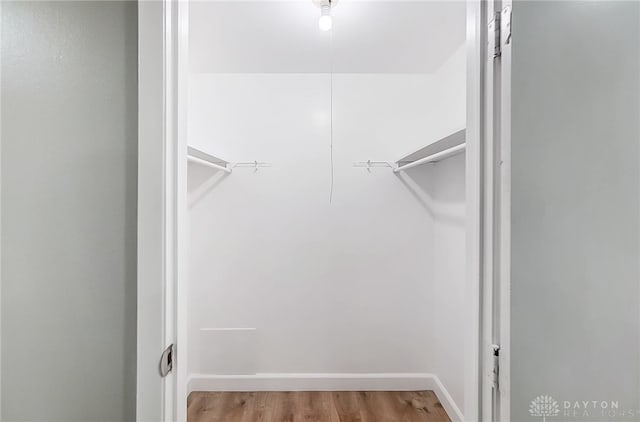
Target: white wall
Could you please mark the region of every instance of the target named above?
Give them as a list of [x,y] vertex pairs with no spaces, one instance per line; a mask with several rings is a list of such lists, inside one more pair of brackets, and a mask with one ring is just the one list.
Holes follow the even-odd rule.
[[[435,280],[451,276],[451,283],[462,285],[464,239],[456,236],[463,225],[464,160],[452,159],[444,171],[458,174],[449,188],[434,185],[440,170],[425,167],[398,177],[387,168],[365,169],[352,167],[353,161],[394,159],[464,124],[464,48],[460,48],[440,75],[400,75],[338,74],[333,77],[334,188],[333,203],[329,204],[330,175],[329,74],[193,74],[190,83],[190,137],[192,144],[233,161],[256,160],[272,162],[275,167],[258,170],[237,169],[229,176],[196,166],[189,166],[190,212],[191,216],[189,317],[190,327],[190,373],[417,373],[446,371],[445,378],[457,382],[463,366],[462,357],[456,365],[439,365],[443,349],[462,349],[463,335],[458,319],[462,313],[463,299],[443,309],[438,293],[457,298],[458,289]],[[452,229],[456,233],[445,246],[452,268],[435,264],[440,257],[438,237],[447,237]],[[252,327],[255,331],[217,333],[215,338],[201,336],[201,328]],[[439,101],[444,83],[461,86],[450,90],[451,101]],[[461,407],[462,384],[452,388]],[[226,363],[215,360],[229,347]],[[441,219],[457,228],[438,227]]]
[[[465,307],[465,272],[464,257],[466,253],[465,190],[465,161],[463,155],[433,164],[433,195],[434,205],[433,216],[435,221],[434,254],[434,279],[436,303],[434,321],[434,332],[437,340],[435,344],[435,369],[433,370],[438,376],[454,399],[460,410],[464,407],[464,359]],[[433,95],[437,100],[438,121],[445,133],[449,133],[464,125],[466,101],[466,69],[465,44],[439,69],[434,76],[437,92]]]
[[137,108],[137,4],[133,2],[2,2],[2,347],[2,421],[100,422],[136,420],[136,306]]
[[463,409],[464,385],[464,371],[460,363],[464,361],[463,339],[465,326],[464,291],[465,271],[464,259],[465,251],[465,157],[461,155],[435,164],[434,172],[435,230],[434,264],[435,274],[434,279],[436,303],[433,323],[436,338],[435,349],[435,367],[434,371],[454,398],[459,407]]
[[[529,414],[529,403],[539,394],[547,394],[559,401],[562,411],[554,420],[639,420],[640,364],[640,140],[640,6],[639,2],[583,1],[547,2],[513,2],[512,105],[512,316],[511,421],[541,420]],[[602,416],[600,407],[577,410],[577,416],[565,413],[564,402],[587,401],[619,401],[618,413]]]
[[[411,169],[400,176],[413,186],[416,191],[426,193],[430,198],[429,210],[433,220],[433,272],[431,280],[435,302],[432,322],[432,330],[435,342],[429,346],[433,349],[432,372],[436,374],[449,392],[460,409],[464,407],[464,373],[463,368],[464,354],[463,341],[464,329],[465,267],[464,263],[465,245],[465,164],[464,155],[459,155],[428,166],[422,166]],[[454,131],[462,125],[465,96],[465,64],[464,47],[461,47],[432,77],[434,90],[431,94],[432,102],[430,126],[442,130],[442,134]]]

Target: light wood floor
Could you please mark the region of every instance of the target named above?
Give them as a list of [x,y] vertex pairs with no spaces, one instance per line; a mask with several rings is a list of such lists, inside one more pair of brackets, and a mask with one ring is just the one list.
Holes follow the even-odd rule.
[[252,392],[242,393],[220,392],[192,392],[188,399],[188,422],[451,422],[433,391],[418,391],[416,392]]

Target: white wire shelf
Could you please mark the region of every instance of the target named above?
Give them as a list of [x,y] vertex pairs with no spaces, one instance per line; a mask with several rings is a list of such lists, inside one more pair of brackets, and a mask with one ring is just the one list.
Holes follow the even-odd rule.
[[464,152],[466,145],[466,129],[461,129],[449,135],[439,139],[433,142],[428,145],[402,157],[395,162],[396,166],[393,171],[398,172],[410,169],[419,165],[440,161],[444,159]]
[[188,162],[194,163],[229,173],[232,173],[234,168],[252,168],[257,172],[259,168],[268,167],[273,167],[272,163],[258,161],[256,160],[250,161],[230,162],[201,150],[195,147],[188,146],[187,157]]
[[225,160],[205,152],[197,148],[188,145],[187,156],[187,161],[198,164],[212,168],[229,173],[231,173],[232,169],[229,162]]

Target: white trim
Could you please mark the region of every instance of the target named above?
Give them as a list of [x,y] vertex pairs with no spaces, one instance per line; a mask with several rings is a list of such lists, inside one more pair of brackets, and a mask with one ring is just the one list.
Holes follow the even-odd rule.
[[[162,0],[164,4],[163,14],[164,24],[164,50],[163,54],[164,94],[164,125],[165,129],[164,152],[164,208],[165,212],[163,232],[165,262],[163,332],[164,348],[176,343],[176,319],[175,321],[177,299],[176,290],[177,286],[176,279],[177,227],[176,223],[177,203],[177,193],[176,186],[178,165],[176,148],[177,144],[177,96],[178,92],[176,78],[177,39],[175,35],[176,27],[176,3],[171,0]],[[163,381],[163,412],[164,420],[172,422],[176,420],[177,377],[174,369]]]
[[346,373],[261,373],[253,375],[221,375],[193,374],[189,377],[188,386],[188,393],[195,391],[221,391],[232,392],[255,391],[412,391],[433,390],[452,422],[462,422],[463,418],[462,413],[450,394],[436,375],[428,373],[364,373],[360,374]]
[[483,51],[486,34],[484,26],[486,4],[479,0],[467,0],[467,112],[465,137],[466,141],[466,208],[467,221],[466,236],[466,274],[465,297],[466,309],[464,383],[464,420],[468,422],[477,422],[481,420],[482,410],[481,344],[482,334],[482,326],[481,319],[483,306],[481,297],[483,244],[482,239],[482,212],[483,184],[482,173],[483,117],[484,96],[483,92],[484,74],[484,66]]
[[435,375],[427,373],[382,373],[378,374],[364,373],[360,374],[344,373],[259,373],[254,375],[225,375],[191,374],[188,383],[188,392],[197,391],[333,391],[410,391],[431,390],[436,387]]
[[188,101],[188,60],[189,26],[189,1],[176,1],[176,29],[175,33],[176,43],[176,68],[175,81],[177,91],[175,109],[177,122],[176,127],[176,137],[175,154],[177,172],[175,184],[176,194],[176,276],[175,280],[176,290],[176,340],[177,350],[175,361],[176,395],[175,399],[176,407],[176,422],[187,422],[188,368],[188,257],[188,216],[187,169],[188,135],[187,125]]
[[[470,0],[475,10],[471,13],[480,30],[479,35],[483,40],[476,49],[475,62],[478,69],[475,77],[479,83],[477,96],[469,100],[469,107],[476,107],[473,119],[477,119],[477,138],[478,170],[474,175],[478,180],[467,180],[478,185],[478,228],[480,259],[477,268],[479,272],[478,284],[482,296],[480,306],[480,361],[479,412],[477,418],[468,417],[468,421],[508,421],[510,404],[510,167],[510,68],[511,44],[504,46],[504,39],[500,41],[501,55],[490,59],[486,40],[488,23],[498,11],[511,4],[511,0],[497,0],[477,2]],[[500,345],[500,360],[499,389],[495,389],[493,383],[493,353],[491,345],[495,343]]]
[[[2,255],[1,240],[0,240],[0,380],[2,379],[2,329],[1,331],[2,323],[2,318],[1,320],[2,310],[1,302],[2,294]],[[2,182],[1,177],[2,171],[2,141],[0,135],[0,238],[2,240],[2,228],[1,224],[2,218]],[[1,381],[0,384],[0,421],[2,418],[2,396]],[[1,132],[2,125],[1,112],[2,109],[1,104],[1,94],[0,96],[0,134]],[[0,0],[0,18],[2,15],[2,3]],[[2,45],[2,41],[1,30],[0,33],[0,45]],[[0,81],[2,80],[1,73],[1,65],[0,68]],[[2,26],[0,20],[0,28]]]
[[[2,294],[2,250],[1,246],[2,232],[2,227],[1,223],[2,219],[2,182],[1,177],[2,171],[2,141],[0,135],[0,380],[2,380],[2,329],[1,331],[2,323],[2,318],[1,320],[2,310],[1,302]],[[0,384],[0,421],[2,418],[2,396],[1,381]],[[2,128],[1,109],[2,111],[1,103],[2,103],[0,94],[0,133],[2,133],[1,128]],[[2,15],[2,3],[0,0],[0,18]],[[2,45],[2,37],[1,35],[2,31],[0,31],[0,45]],[[0,68],[0,81],[2,80],[1,73],[1,65]],[[2,26],[0,20],[0,28]]]
[[165,378],[161,378],[158,367],[161,354],[175,340],[175,291],[176,251],[175,208],[176,155],[174,149],[176,145],[175,90],[174,76],[175,50],[172,41],[174,37],[174,2],[170,0],[142,1],[138,3],[138,183],[137,316],[137,358],[136,417],[137,421],[152,422],[175,421],[176,376],[173,372]]
[[[481,203],[482,213],[482,224],[481,233],[483,245],[482,264],[482,284],[483,302],[481,351],[482,357],[482,415],[481,420],[492,421],[500,421],[501,390],[494,387],[493,364],[494,360],[492,344],[504,345],[500,330],[501,324],[501,303],[500,290],[502,285],[501,274],[503,257],[502,232],[502,204],[501,130],[502,103],[501,90],[502,86],[501,73],[501,56],[493,57],[494,51],[485,51],[483,60],[484,72],[483,130],[482,173],[483,194]],[[487,28],[489,23],[501,9],[501,0],[486,1],[486,10],[482,28]],[[500,362],[501,373],[509,369],[504,367],[502,356]],[[501,348],[500,355],[504,354]]]
[[[498,270],[500,283],[498,294],[499,308],[498,325],[500,344],[499,402],[497,411],[499,415],[498,421],[510,421],[510,394],[511,390],[510,375],[511,338],[510,334],[511,326],[510,298],[511,294],[511,61],[512,43],[504,44],[504,32],[501,41],[500,74],[500,95],[500,142],[501,150],[498,159],[500,164],[496,164],[500,169],[500,205],[499,214],[500,218],[499,237],[499,266]],[[513,8],[513,0],[501,0],[502,12],[506,7]]]
[[435,385],[433,390],[452,422],[463,422],[465,419],[462,412],[455,402],[450,393],[446,389],[438,377],[434,375],[434,379]]
[[[495,157],[496,150],[495,99],[496,58],[488,59],[494,53],[488,49],[488,43],[485,37],[482,55],[481,63],[483,78],[482,110],[481,115],[482,120],[481,169],[481,223],[480,231],[482,252],[481,257],[481,329],[480,348],[481,368],[481,413],[478,420],[495,422],[495,411],[496,397],[493,387],[492,373],[493,357],[492,345],[497,342],[494,328],[495,302],[496,240],[496,178]],[[498,0],[483,1],[484,13],[481,26],[488,38],[488,24],[494,17]]]

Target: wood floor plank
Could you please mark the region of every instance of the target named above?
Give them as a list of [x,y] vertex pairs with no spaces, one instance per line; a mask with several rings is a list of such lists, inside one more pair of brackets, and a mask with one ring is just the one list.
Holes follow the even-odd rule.
[[201,419],[203,402],[205,399],[205,394],[190,394],[187,401],[188,406],[187,407],[187,420],[190,422],[200,422]]
[[274,398],[272,394],[268,392],[256,392],[254,396],[253,405],[249,412],[246,416],[248,420],[259,422],[270,422],[273,420],[272,416],[273,410]]
[[207,392],[202,394],[201,400],[194,399],[192,403],[198,406],[191,411],[188,411],[188,416],[195,415],[194,421],[188,419],[189,422],[218,422],[222,421],[226,412],[226,401],[231,398],[227,394],[219,392]]
[[188,422],[450,422],[449,418],[433,391],[391,392],[376,391],[372,392],[361,391],[356,392],[193,392],[188,399]]
[[229,397],[230,399],[227,404],[227,409],[225,415],[225,422],[242,422],[247,421],[252,412],[255,399],[255,393],[242,392]]
[[272,421],[285,422],[296,422],[296,416],[297,412],[295,400],[295,396],[293,392],[275,392],[273,395],[274,400],[272,416]]
[[433,391],[423,391],[419,392],[401,392],[403,400],[410,401],[412,406],[428,414],[430,422],[432,420],[436,422],[447,422],[450,420],[446,412],[437,397]]
[[390,399],[390,393],[378,391],[372,392],[363,391],[357,393],[361,410],[361,413],[363,422],[396,422],[399,415],[393,413],[393,405]]
[[393,397],[394,409],[395,413],[402,416],[402,418],[408,422],[417,422],[424,421],[426,416],[430,420],[432,415],[431,414],[430,403],[424,392],[394,392],[392,396]]
[[301,422],[332,422],[331,420],[333,404],[330,394],[325,392],[299,392],[294,394],[296,405],[296,415],[295,420]]
[[348,392],[332,392],[332,399],[334,407],[338,417],[338,422],[362,422],[362,418],[361,411],[357,395],[357,392],[350,391]]

